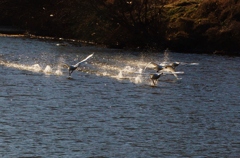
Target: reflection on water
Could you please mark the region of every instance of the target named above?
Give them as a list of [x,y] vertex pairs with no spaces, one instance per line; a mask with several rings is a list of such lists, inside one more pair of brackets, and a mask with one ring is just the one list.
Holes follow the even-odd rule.
[[[0,156],[6,157],[130,157],[239,157],[240,149],[239,127],[240,113],[239,99],[240,90],[239,57],[232,57],[209,55],[183,54],[170,52],[158,52],[149,54],[108,49],[96,47],[77,47],[69,45],[65,47],[56,46],[56,41],[41,41],[30,39],[0,37],[0,76],[1,80],[0,101],[1,108],[0,115]],[[182,63],[175,69],[185,74],[179,74],[181,80],[177,80],[172,74],[166,74],[160,78],[157,86],[152,87],[149,78],[149,73],[155,72],[150,69],[143,70],[149,62],[163,63],[177,61]],[[94,57],[82,65],[78,70],[73,72],[73,80],[67,79],[68,71],[62,67],[62,63],[75,64],[95,51]]]

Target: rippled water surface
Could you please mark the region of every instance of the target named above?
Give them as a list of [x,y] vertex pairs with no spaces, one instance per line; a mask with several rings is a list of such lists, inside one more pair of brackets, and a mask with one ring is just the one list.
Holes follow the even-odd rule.
[[[67,46],[57,46],[57,41],[47,41],[32,39],[0,37],[0,107],[0,157],[102,157],[106,158],[115,157],[137,158],[168,157],[240,157],[240,57],[235,57],[176,53],[168,51],[164,52],[153,52],[149,54],[138,52],[131,52],[88,46],[81,47],[68,44]],[[155,72],[149,68],[143,69],[152,61],[157,63],[178,61],[182,63],[176,69],[185,74],[179,74],[177,80],[172,74],[166,74],[161,77],[157,85],[153,86],[149,78],[149,73]],[[72,75],[73,79],[67,79],[68,71],[62,67],[63,63],[75,64],[93,52],[94,56],[85,63],[76,71]]]

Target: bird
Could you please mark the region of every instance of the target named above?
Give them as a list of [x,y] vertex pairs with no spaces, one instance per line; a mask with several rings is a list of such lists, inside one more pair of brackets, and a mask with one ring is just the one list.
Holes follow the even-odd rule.
[[175,62],[165,65],[163,71],[172,73],[177,79],[179,79],[176,73],[175,68],[181,63],[177,62]]
[[79,67],[77,66],[80,66],[80,64],[86,61],[94,55],[94,53],[91,54],[81,61],[75,64],[76,65],[72,65],[64,64],[64,67],[65,65],[68,69],[69,71],[69,75],[70,77],[74,70],[75,70]]
[[165,66],[165,67],[169,67],[169,66],[173,68],[175,71],[175,68],[181,63],[177,62],[172,62],[174,63],[171,63]]
[[155,67],[153,68],[157,70],[158,73],[161,69],[162,70],[165,68],[170,67],[174,69],[175,71],[175,69],[180,63],[179,62],[167,63],[168,64],[165,63],[161,64],[157,64],[153,62],[150,63]]
[[159,64],[157,64],[153,62],[150,63],[155,67],[153,68],[157,70],[157,72],[161,71],[164,67]]
[[162,72],[160,73],[155,73],[150,75],[150,79],[151,79],[154,85],[156,85],[157,82],[160,77],[163,73]]
[[172,74],[178,79],[179,79],[174,68],[171,66],[168,66],[164,67],[163,71],[166,72],[168,72]]
[[178,80],[178,77],[175,72],[175,68],[180,64],[179,62],[175,62],[166,64],[157,64],[153,62],[150,63],[153,65],[154,65],[154,69],[156,69],[158,73],[159,71],[163,72],[166,71],[164,72],[169,72],[172,73]]

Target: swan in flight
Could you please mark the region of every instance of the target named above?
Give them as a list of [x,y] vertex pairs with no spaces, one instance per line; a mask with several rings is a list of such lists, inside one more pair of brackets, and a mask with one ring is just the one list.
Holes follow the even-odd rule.
[[157,72],[158,72],[166,68],[170,67],[174,69],[175,71],[175,68],[181,63],[177,62],[170,63],[164,64],[166,63],[161,64],[157,64],[153,62],[150,63],[155,67],[153,68],[157,70]]
[[165,65],[163,71],[172,73],[177,79],[179,79],[176,73],[175,68],[181,63],[177,62],[175,62]]
[[81,66],[79,65],[86,61],[94,55],[94,53],[93,53],[91,54],[81,61],[74,65],[73,65],[64,64],[64,66],[66,66],[68,68],[69,72],[69,76],[71,76],[72,72],[78,68],[78,66]]
[[175,69],[180,63],[179,62],[175,62],[166,64],[158,64],[151,62],[151,63],[154,67],[155,71],[156,69],[158,73],[159,71],[164,72],[169,72],[172,73],[178,80],[178,76],[176,74]]
[[155,71],[156,69],[158,73],[160,71],[163,70],[164,67],[162,65],[154,63],[155,62],[151,62],[151,63],[154,67]]
[[175,62],[165,65],[165,67],[172,67],[175,71],[175,68],[181,63],[177,62]]
[[154,85],[156,85],[158,80],[163,73],[162,72],[160,73],[155,73],[150,75],[150,79],[151,79]]

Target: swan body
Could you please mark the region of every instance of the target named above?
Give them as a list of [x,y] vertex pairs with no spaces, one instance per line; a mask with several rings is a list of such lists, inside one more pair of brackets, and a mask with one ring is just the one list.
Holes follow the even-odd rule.
[[166,67],[170,67],[169,66],[173,68],[174,69],[181,63],[177,62],[172,62],[174,63],[167,64]]
[[160,71],[164,68],[164,67],[160,65],[153,62],[150,63],[154,66],[155,71],[156,69],[158,73]]
[[151,79],[154,85],[156,85],[158,80],[163,73],[155,73],[150,75],[150,79]]

